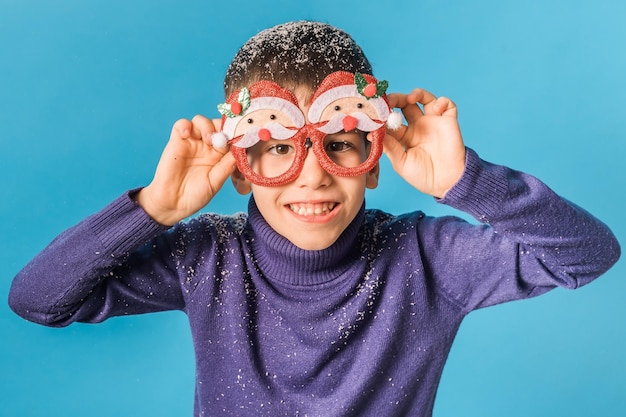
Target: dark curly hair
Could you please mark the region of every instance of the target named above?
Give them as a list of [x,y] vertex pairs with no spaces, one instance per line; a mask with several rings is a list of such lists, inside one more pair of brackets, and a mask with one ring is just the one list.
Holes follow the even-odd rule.
[[227,70],[224,82],[225,96],[229,96],[233,91],[263,79],[274,81],[286,88],[307,87],[312,92],[328,74],[339,70],[372,74],[372,68],[363,51],[349,34],[328,24],[314,21],[299,21],[285,23],[262,31],[248,40],[237,53]]

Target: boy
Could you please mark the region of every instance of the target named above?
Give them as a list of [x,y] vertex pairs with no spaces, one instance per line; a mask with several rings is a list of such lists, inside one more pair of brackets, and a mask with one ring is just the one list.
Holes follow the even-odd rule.
[[[555,287],[578,288],[606,271],[620,256],[620,246],[607,228],[584,211],[561,198],[532,176],[483,161],[462,143],[454,102],[419,89],[407,94],[384,95],[384,84],[369,76],[373,71],[362,51],[347,34],[326,24],[296,21],[258,33],[241,48],[228,69],[225,82],[227,101],[221,105],[222,121],[212,121],[201,116],[176,122],[150,185],[130,191],[99,212],[60,235],[16,276],[10,294],[10,306],[26,319],[52,326],[65,326],[75,321],[98,322],[112,316],[178,309],[189,316],[196,358],[195,415],[286,416],[431,416],[438,381],[454,337],[464,316],[476,308],[541,294]],[[476,217],[482,224],[474,226],[454,217],[430,218],[419,212],[396,216],[364,208],[364,189],[378,186],[378,149],[381,143],[396,172],[418,190]],[[252,193],[247,214],[228,216],[206,213],[187,223],[178,223],[207,205],[230,176],[239,193]],[[380,135],[382,122],[392,118],[380,100],[401,110],[408,124]],[[341,115],[341,131],[322,132],[333,124],[323,116],[328,104],[337,111],[354,104],[360,111]],[[358,93],[344,95],[346,73],[353,74]]]

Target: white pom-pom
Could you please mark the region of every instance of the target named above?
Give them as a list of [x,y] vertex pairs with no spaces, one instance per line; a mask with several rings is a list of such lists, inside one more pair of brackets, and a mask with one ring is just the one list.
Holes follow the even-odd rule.
[[214,148],[225,148],[227,143],[227,138],[225,134],[221,132],[216,132],[211,135],[211,141]]
[[387,120],[387,127],[392,130],[396,130],[397,129],[402,125],[402,117],[401,113],[397,112],[391,112]]

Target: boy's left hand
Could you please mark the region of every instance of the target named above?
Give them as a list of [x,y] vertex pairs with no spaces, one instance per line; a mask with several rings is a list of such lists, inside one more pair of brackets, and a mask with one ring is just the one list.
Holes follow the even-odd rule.
[[387,96],[391,107],[400,108],[409,125],[395,130],[388,129],[384,144],[384,152],[390,160],[395,171],[410,184],[421,192],[440,198],[444,197],[448,190],[454,186],[462,176],[465,166],[465,148],[458,123],[456,106],[450,99],[443,97],[436,98],[432,93],[422,89],[416,89],[408,94],[392,93]]

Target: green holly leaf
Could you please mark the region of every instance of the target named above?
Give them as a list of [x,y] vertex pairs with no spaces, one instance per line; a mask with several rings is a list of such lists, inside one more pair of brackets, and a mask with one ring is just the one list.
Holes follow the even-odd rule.
[[249,108],[251,101],[249,89],[244,87],[240,91],[238,97],[238,102],[241,104],[242,108],[242,114]]
[[370,99],[381,97],[386,91],[388,87],[388,82],[384,80],[378,82],[374,85],[367,82],[363,75],[359,73],[355,73],[355,83],[358,92],[369,100]]
[[368,84],[363,75],[357,72],[354,78],[357,89],[357,91],[361,94],[363,94],[363,91]]
[[225,103],[221,103],[217,105],[217,108],[220,113],[221,114],[226,116],[230,118],[237,117],[232,112],[230,108],[230,104]]
[[221,103],[217,105],[217,108],[220,113],[221,114],[231,118],[237,117],[245,113],[245,112],[249,107],[251,103],[250,93],[248,89],[244,87],[240,91],[237,97],[237,101],[241,107],[241,110],[236,113],[232,111],[232,104],[226,103]]
[[377,94],[376,92],[376,97],[379,97],[385,94],[387,89],[388,89],[388,81],[384,80],[380,81],[376,84]]

